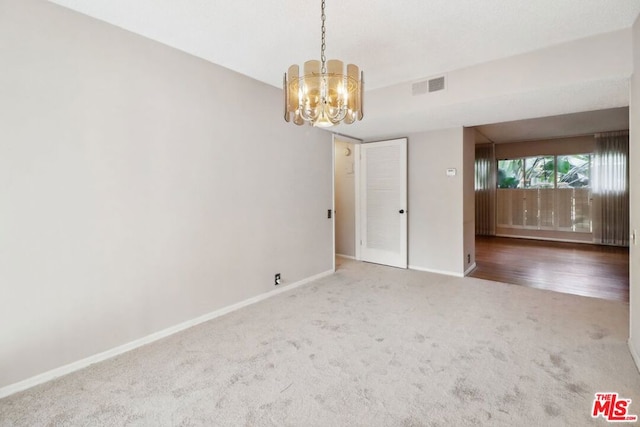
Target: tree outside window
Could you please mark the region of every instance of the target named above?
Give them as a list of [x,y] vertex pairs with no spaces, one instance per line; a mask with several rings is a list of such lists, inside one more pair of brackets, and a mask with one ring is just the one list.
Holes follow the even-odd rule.
[[586,188],[590,186],[591,154],[576,154],[574,155],[542,156],[513,159],[504,159],[498,161],[497,187],[502,189],[515,188]]
[[498,188],[522,188],[523,166],[523,160],[521,159],[498,160],[498,175],[497,180]]
[[588,154],[580,154],[576,155],[569,155],[557,156],[557,188],[585,188],[590,186],[590,172],[591,156]]
[[541,157],[533,157],[525,158],[525,169],[524,188],[554,188],[555,174],[555,162],[554,156],[545,156]]

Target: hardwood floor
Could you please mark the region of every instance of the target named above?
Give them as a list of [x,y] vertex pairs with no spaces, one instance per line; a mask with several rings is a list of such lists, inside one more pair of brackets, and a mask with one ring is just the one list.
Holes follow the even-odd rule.
[[509,238],[476,236],[476,260],[477,268],[469,275],[473,277],[545,289],[566,293],[629,302],[629,252],[628,248],[571,243],[543,241]]

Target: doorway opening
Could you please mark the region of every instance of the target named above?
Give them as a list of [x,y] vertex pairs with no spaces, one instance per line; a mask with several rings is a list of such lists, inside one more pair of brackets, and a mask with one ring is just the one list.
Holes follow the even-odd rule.
[[407,145],[407,138],[402,138],[373,142],[365,144],[335,134],[334,139],[334,230],[335,252],[337,257],[353,259],[401,268],[407,268]]
[[360,140],[335,134],[333,138],[334,158],[334,243],[335,253],[337,260],[335,265],[339,266],[339,258],[359,260],[359,239],[357,213],[358,207],[357,193],[358,195],[358,180],[359,164],[355,159],[359,158]]
[[586,296],[625,301],[629,301],[629,251],[628,108],[607,110],[527,120],[476,127],[476,161],[475,188],[476,210],[476,269],[470,276]]

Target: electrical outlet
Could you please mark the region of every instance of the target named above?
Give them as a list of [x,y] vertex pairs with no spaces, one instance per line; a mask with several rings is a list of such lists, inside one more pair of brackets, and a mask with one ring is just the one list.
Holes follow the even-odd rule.
[[276,286],[280,284],[281,282],[281,275],[280,273],[276,273],[275,276],[275,284]]
[[467,263],[470,263],[470,254],[467,254]]
[[327,214],[327,218],[330,219],[332,218],[332,210],[330,209],[328,209]]

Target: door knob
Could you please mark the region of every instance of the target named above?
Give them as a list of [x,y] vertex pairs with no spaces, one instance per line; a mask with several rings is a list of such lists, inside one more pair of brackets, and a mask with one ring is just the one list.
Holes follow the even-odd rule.
[[404,212],[404,209],[403,209],[399,210],[400,215],[401,214],[404,214],[405,210]]

